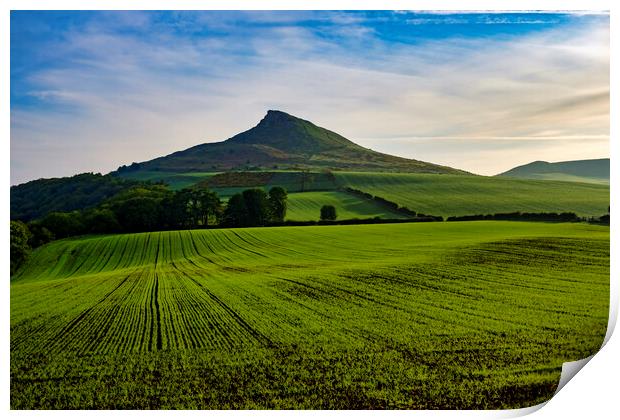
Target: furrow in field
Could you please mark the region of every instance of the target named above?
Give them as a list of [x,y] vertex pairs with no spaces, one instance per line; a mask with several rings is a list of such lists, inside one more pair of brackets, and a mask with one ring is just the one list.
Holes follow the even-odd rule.
[[[206,260],[209,264],[218,265],[213,258],[215,256],[215,252],[211,247],[207,240],[207,235],[202,232],[198,233],[190,230],[188,232],[194,252],[196,256],[196,262],[192,258],[192,263],[200,268],[204,267],[199,264],[199,260]],[[199,246],[203,251],[199,250]],[[206,255],[212,255],[210,257]]]
[[140,330],[140,341],[138,347],[140,351],[151,351],[151,343],[150,338],[152,335],[152,319],[153,321],[151,302],[151,281],[150,276],[144,274],[140,279],[145,285],[144,293],[140,297],[141,314],[140,319],[143,320]]
[[144,265],[152,263],[148,258],[149,253],[151,249],[149,245],[151,240],[152,234],[150,233],[145,233],[141,234],[138,234],[138,237],[146,239],[144,245],[138,247],[140,254],[137,261],[138,265]]
[[[67,273],[66,272],[65,277],[70,277],[75,275],[85,263],[92,264],[93,260],[85,257],[85,255],[92,255],[98,252],[102,245],[105,245],[104,241],[95,240],[83,241],[83,246],[79,250],[76,246],[71,252],[72,260]],[[72,256],[75,254],[75,257]]]
[[[376,340],[395,327],[394,322],[398,321],[401,325],[402,331],[415,330],[426,327],[439,328],[443,329],[451,320],[440,314],[432,314],[415,301],[409,300],[397,302],[383,302],[381,298],[373,298],[341,289],[335,290],[327,283],[324,289],[315,277],[303,280],[315,283],[309,290],[313,291],[310,295],[286,288],[289,297],[298,304],[302,304],[323,317],[338,319],[337,323],[341,329],[347,327],[350,336],[360,335],[359,331],[364,331],[363,338],[372,340]],[[304,289],[308,290],[309,284],[300,281],[293,281]],[[325,295],[333,299],[324,300]],[[369,319],[373,320],[370,324]]]
[[247,240],[237,232],[237,229],[231,229],[223,233],[222,238],[228,242],[230,252],[237,254],[241,253],[246,256],[245,260],[254,264],[259,261],[262,263],[268,263],[270,262],[265,260],[271,260],[270,256],[262,252],[260,252],[255,244]]
[[256,244],[259,248],[267,250],[271,253],[276,255],[282,258],[291,258],[291,254],[289,250],[283,247],[279,242],[275,241],[266,241],[267,235],[257,235],[251,230],[249,229],[244,232],[244,235],[252,239],[252,242]]
[[193,277],[187,275],[187,278],[193,282],[213,301],[223,309],[225,313],[233,319],[239,327],[240,327],[248,334],[259,342],[266,344],[270,344],[270,339],[245,321],[233,308],[228,305],[208,288]]
[[[93,252],[82,255],[83,260],[91,262],[88,265],[83,264],[84,268],[83,273],[91,273],[95,274],[103,271],[103,269],[112,257],[114,253],[118,252],[116,249],[119,239],[118,235],[113,237],[106,237],[97,240],[97,248],[93,250]],[[97,259],[88,258],[88,254],[93,255],[98,255]],[[80,272],[80,267],[76,268],[76,272]]]
[[53,339],[52,343],[59,341],[69,348],[81,351],[98,351],[119,338],[115,335],[109,333],[122,323],[120,313],[126,299],[139,284],[137,280],[139,276],[131,275],[126,277],[114,290],[107,294],[105,298],[93,304],[83,315],[79,322],[73,325],[70,329],[66,329],[58,339]]
[[81,322],[99,305],[106,301],[106,299],[126,282],[129,278],[129,276],[126,276],[110,291],[103,296],[95,305],[90,307],[85,310],[75,318],[64,328],[58,333],[58,338],[68,334]]
[[248,245],[243,248],[247,251],[251,253],[259,256],[263,258],[271,258],[268,255],[258,251],[257,249],[259,248],[256,244],[248,240],[245,236],[245,232],[244,231],[244,235],[240,235],[238,231],[234,230],[232,230],[228,231],[235,235],[242,243],[244,243]]
[[119,236],[102,238],[101,241],[105,243],[106,246],[100,255],[98,262],[91,270],[97,273],[108,271],[106,268],[109,263],[113,260],[114,256],[123,252],[119,252],[120,247],[119,245],[123,240],[123,238]]
[[112,349],[116,351],[124,351],[127,347],[131,347],[132,341],[139,331],[141,319],[133,315],[139,306],[139,302],[145,291],[144,270],[137,270],[129,276],[128,280],[111,295],[103,304],[94,306],[87,319],[79,325],[80,331],[75,333],[83,336],[82,340],[90,344],[85,347],[88,351],[103,353]]
[[181,335],[187,340],[189,340],[191,348],[206,347],[228,347],[227,343],[222,341],[223,339],[218,331],[228,327],[225,322],[219,319],[217,309],[210,305],[208,300],[204,300],[204,295],[179,273],[175,281],[176,286],[174,290],[171,290],[171,301],[175,301],[176,305],[174,312],[177,319],[177,324]]
[[111,257],[108,261],[104,267],[103,265],[102,271],[115,271],[124,255],[128,252],[127,250],[130,240],[130,236],[126,235],[119,235],[118,240],[116,244],[117,245],[113,253],[112,251]]

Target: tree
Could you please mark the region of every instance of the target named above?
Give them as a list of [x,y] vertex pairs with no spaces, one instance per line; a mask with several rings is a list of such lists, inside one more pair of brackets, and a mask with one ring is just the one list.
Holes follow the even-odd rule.
[[324,205],[321,207],[320,214],[320,220],[325,221],[332,221],[337,219],[336,208],[332,205]]
[[31,250],[30,246],[28,244],[30,237],[30,233],[27,226],[22,221],[10,221],[10,272],[12,276],[27,258]]
[[251,226],[263,226],[269,219],[269,209],[267,195],[262,189],[250,189],[243,191],[242,195],[247,211],[247,216],[246,225]]
[[204,189],[202,190],[195,190],[193,198],[196,204],[196,212],[198,217],[197,221],[199,225],[208,226],[209,222],[209,219],[214,219],[216,224],[221,215],[222,207],[218,194],[209,190]]
[[41,220],[41,225],[53,233],[54,237],[58,239],[83,234],[85,233],[85,228],[83,221],[82,214],[76,210],[72,212],[54,212],[50,213]]
[[247,222],[248,217],[248,213],[245,201],[243,195],[239,193],[237,193],[230,198],[226,207],[223,214],[223,218],[222,223],[224,226],[235,227],[245,226]]
[[199,206],[198,206],[194,191],[188,188],[185,188],[174,193],[173,204],[176,207],[174,213],[178,218],[177,223],[180,227],[189,228],[196,227],[199,216]]
[[217,223],[221,216],[222,208],[221,201],[216,193],[207,189],[182,189],[171,196],[167,197],[161,201],[162,219],[162,225],[171,228],[195,228],[203,226],[208,226],[210,219]]
[[152,231],[161,228],[162,220],[162,215],[161,202],[174,194],[163,185],[142,185],[121,192],[108,201],[106,204],[114,213],[119,223],[124,231],[135,232]]
[[114,212],[107,208],[98,208],[86,212],[84,216],[84,223],[87,230],[92,233],[113,233],[121,231],[121,227]]
[[183,193],[179,192],[163,199],[160,203],[161,208],[160,217],[160,225],[166,228],[173,229],[181,229],[187,227],[188,221],[186,197]]
[[125,231],[132,232],[141,232],[154,230],[158,227],[158,223],[160,219],[160,201],[149,197],[135,197],[124,201],[113,210],[120,224]]
[[269,198],[268,198],[271,217],[271,220],[275,222],[283,222],[286,214],[287,206],[287,193],[285,189],[281,187],[276,186],[271,188],[269,192]]
[[29,246],[33,249],[50,242],[55,239],[54,235],[49,229],[45,227],[39,222],[34,221],[27,224],[28,228],[31,233],[31,236],[29,240]]

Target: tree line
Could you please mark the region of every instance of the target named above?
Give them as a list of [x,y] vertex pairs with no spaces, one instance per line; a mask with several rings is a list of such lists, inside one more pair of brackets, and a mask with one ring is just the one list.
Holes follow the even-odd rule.
[[240,193],[235,194],[229,198],[228,203],[223,213],[220,225],[224,227],[242,227],[265,226],[270,224],[283,222],[286,214],[287,206],[287,192],[283,187],[271,187],[268,194],[263,189],[248,189]]

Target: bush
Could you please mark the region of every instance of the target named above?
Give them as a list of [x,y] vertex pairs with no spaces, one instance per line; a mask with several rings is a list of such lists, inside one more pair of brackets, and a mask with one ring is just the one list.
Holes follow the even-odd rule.
[[333,221],[337,219],[336,208],[332,205],[323,205],[320,210],[320,220],[323,221]]
[[20,221],[10,221],[10,275],[14,274],[27,258],[31,249],[28,243],[30,238],[30,232],[25,224]]
[[29,246],[34,249],[47,243],[55,239],[54,234],[47,228],[43,226],[38,222],[31,222],[28,224],[28,228],[31,232],[31,236],[29,240]]
[[77,211],[71,212],[54,212],[50,213],[41,220],[41,226],[49,230],[57,239],[78,235],[85,233],[85,227],[83,223],[83,219],[81,213]]

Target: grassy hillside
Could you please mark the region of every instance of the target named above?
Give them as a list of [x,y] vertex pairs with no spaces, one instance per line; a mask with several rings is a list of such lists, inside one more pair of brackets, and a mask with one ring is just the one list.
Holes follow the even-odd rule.
[[514,178],[558,181],[572,182],[583,183],[589,183],[605,185],[611,184],[609,178],[587,177],[558,172],[550,172],[548,173],[533,173],[523,177],[517,176]]
[[501,177],[508,177],[526,179],[540,179],[605,184],[609,184],[610,176],[610,159],[591,159],[589,160],[581,160],[549,163],[551,162],[538,161],[516,167],[497,176]]
[[286,216],[286,220],[318,220],[320,215],[320,208],[324,205],[333,205],[336,209],[338,220],[356,218],[370,218],[374,217],[389,218],[404,218],[403,214],[393,211],[372,201],[354,196],[354,195],[343,192],[331,191],[323,191],[319,192],[292,193],[288,195],[288,208]]
[[583,184],[554,181],[523,180],[493,177],[413,174],[369,173],[335,173],[337,182],[388,199],[418,212],[441,215],[445,216],[518,211],[527,212],[563,212],[572,211],[584,216],[598,216],[606,213],[609,205],[609,187],[604,185]]
[[11,280],[11,408],[488,408],[529,406],[550,398],[557,386],[562,363],[591,355],[599,348],[606,331],[609,295],[609,229],[590,225],[501,222],[470,222],[359,226],[330,226],[188,231],[101,236],[53,242],[35,251],[26,266]]

